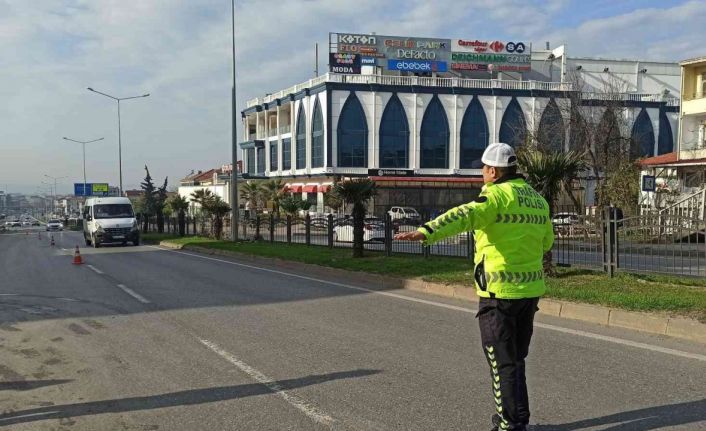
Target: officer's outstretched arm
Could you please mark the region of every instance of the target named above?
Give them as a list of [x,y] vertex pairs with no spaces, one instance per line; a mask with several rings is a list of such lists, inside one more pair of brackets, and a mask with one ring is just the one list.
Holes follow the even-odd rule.
[[548,220],[546,224],[546,230],[545,235],[543,241],[543,250],[546,254],[552,248],[554,241],[554,229],[551,220]]
[[497,204],[492,197],[481,195],[472,202],[453,208],[435,219],[425,224],[418,229],[425,237],[424,244],[431,244],[460,233],[472,230],[482,229],[495,221],[497,214]]

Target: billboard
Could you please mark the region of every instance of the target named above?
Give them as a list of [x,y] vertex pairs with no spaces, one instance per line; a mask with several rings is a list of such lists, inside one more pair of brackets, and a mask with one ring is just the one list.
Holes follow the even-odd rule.
[[329,65],[330,71],[335,73],[356,74],[361,74],[361,57],[359,54],[345,53],[329,53]]
[[531,70],[531,44],[524,42],[503,42],[497,40],[493,41],[456,39],[451,42],[451,70],[464,71],[489,70],[488,65],[493,65],[492,71],[506,71],[519,72]]
[[106,183],[74,183],[74,196],[95,196],[104,197],[109,195],[109,185]]
[[[493,71],[523,72],[531,70],[531,44],[523,41],[507,41],[493,40],[426,38],[343,33],[331,33],[336,36],[331,40],[331,53],[353,54],[360,58],[361,65],[378,65],[389,70],[416,72],[477,71],[488,71],[491,64]],[[340,70],[346,70],[346,65],[336,64]]]
[[[419,72],[446,71],[451,54],[451,39],[445,39],[375,35],[345,34],[338,33],[336,37],[336,52],[354,54],[365,59],[365,65],[374,65],[378,63],[385,68],[392,70],[401,70]],[[379,57],[388,60],[376,62]],[[423,68],[419,68],[419,63],[424,63]],[[391,60],[399,60],[392,63]]]

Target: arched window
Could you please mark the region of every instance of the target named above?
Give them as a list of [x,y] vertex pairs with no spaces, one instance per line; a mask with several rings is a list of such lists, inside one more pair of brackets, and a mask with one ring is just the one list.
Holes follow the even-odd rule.
[[448,169],[449,165],[449,138],[450,136],[448,122],[445,110],[437,95],[434,95],[426,110],[422,120],[420,134],[420,153],[421,157],[420,168],[426,168]]
[[538,131],[538,142],[541,147],[549,151],[560,152],[564,152],[565,132],[564,122],[556,101],[552,97],[541,116]]
[[382,116],[379,135],[380,145],[379,156],[381,168],[408,168],[409,138],[409,127],[405,111],[397,95],[393,94],[387,104]]
[[295,169],[306,169],[306,116],[303,103],[301,103],[299,109],[299,110],[296,128],[296,165]]
[[605,111],[594,133],[593,151],[596,159],[596,167],[603,169],[607,168],[621,162],[624,158],[629,147],[626,149],[625,143],[621,135],[620,127],[613,108],[608,107]]
[[320,104],[317,97],[315,104],[313,113],[312,136],[311,168],[319,168],[324,166],[324,136],[323,117]]
[[526,123],[524,115],[519,103],[515,97],[513,97],[508,105],[502,119],[499,134],[500,141],[508,144],[515,148],[525,143],[526,136]]
[[356,95],[352,92],[347,99],[343,107],[338,121],[337,134],[338,161],[337,165],[340,167],[367,167],[368,139],[368,131],[366,117],[360,102]]
[[462,120],[460,135],[460,168],[464,169],[479,168],[483,166],[480,160],[485,149],[489,143],[489,131],[486,116],[483,108],[477,97],[474,97],[466,110]]
[[630,153],[630,158],[633,159],[644,157],[650,157],[654,155],[654,149],[655,139],[654,132],[650,117],[645,108],[642,108],[633,126],[631,134]]
[[658,155],[660,155],[672,152],[674,150],[672,129],[668,118],[665,112],[663,110],[660,115],[659,122],[658,152]]
[[569,151],[583,151],[590,148],[590,138],[588,124],[577,107],[572,107],[570,115],[570,130]]

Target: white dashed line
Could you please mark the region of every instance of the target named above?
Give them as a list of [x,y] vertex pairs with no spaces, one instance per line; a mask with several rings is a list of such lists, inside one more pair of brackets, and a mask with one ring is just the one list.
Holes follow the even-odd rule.
[[98,274],[105,274],[102,271],[96,268],[92,265],[88,264],[86,266]]
[[224,350],[214,343],[200,338],[199,341],[220,356],[238,368],[249,376],[269,389],[275,394],[281,397],[287,402],[294,407],[316,422],[326,426],[331,426],[335,420],[323,412],[317,407],[296,395],[288,392],[272,379],[262,373],[239,359],[230,353]]
[[117,287],[119,288],[129,295],[141,302],[147,304],[151,302],[145,298],[137,293],[131,289],[122,284],[118,284]]
[[[415,298],[404,295],[364,288],[347,284],[330,281],[281,271],[204,256],[175,250],[161,249],[175,253],[233,265],[310,281],[341,287],[404,300],[467,313],[475,314],[477,310],[467,308],[433,301]],[[535,326],[540,328],[593,339],[651,351],[663,353],[679,357],[698,360],[706,363],[706,355],[697,354],[628,340],[620,338],[598,334],[590,332],[571,329],[559,326],[535,322]]]

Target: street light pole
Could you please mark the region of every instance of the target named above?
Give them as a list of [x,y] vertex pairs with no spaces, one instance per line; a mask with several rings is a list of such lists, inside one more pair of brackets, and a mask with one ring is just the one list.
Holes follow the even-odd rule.
[[54,182],[53,187],[52,209],[52,213],[55,213],[55,205],[57,186],[57,181],[60,179],[68,178],[68,176],[56,177],[51,176],[46,174],[43,175],[48,178],[53,179]]
[[100,141],[104,139],[103,137],[96,139],[88,141],[82,141],[71,139],[72,138],[63,137],[64,140],[70,141],[82,144],[83,150],[83,190],[84,196],[86,193],[86,187],[87,183],[86,176],[86,165],[85,148],[86,144],[95,142]]
[[147,93],[142,95],[120,98],[95,90],[89,86],[87,89],[92,92],[99,94],[114,100],[117,102],[118,112],[118,127],[119,149],[119,190],[121,197],[123,194],[122,163],[121,144],[121,130],[120,107],[120,102],[125,100],[148,97],[151,94]]
[[235,0],[231,0],[232,36],[232,126],[232,161],[231,184],[231,202],[232,206],[231,227],[231,241],[238,241],[239,210],[238,199],[238,183],[237,160],[237,122],[236,99],[235,40]]

